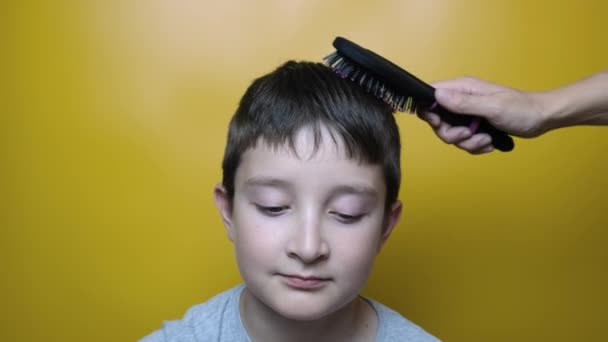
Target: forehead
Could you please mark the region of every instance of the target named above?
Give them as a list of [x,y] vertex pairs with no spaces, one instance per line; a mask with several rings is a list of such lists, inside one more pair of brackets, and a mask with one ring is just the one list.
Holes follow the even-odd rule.
[[315,145],[315,136],[312,129],[301,129],[294,137],[292,147],[287,143],[273,147],[262,139],[252,148],[243,153],[240,164],[235,177],[235,188],[237,189],[253,179],[274,179],[305,189],[315,186],[327,189],[334,187],[347,186],[372,189],[381,197],[385,195],[385,185],[381,164],[371,164],[349,157],[343,142],[338,134],[333,134],[328,128],[322,127]]

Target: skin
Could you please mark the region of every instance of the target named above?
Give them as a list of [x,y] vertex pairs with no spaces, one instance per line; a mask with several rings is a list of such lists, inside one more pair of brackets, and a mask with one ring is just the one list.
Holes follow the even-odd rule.
[[[216,186],[214,195],[230,240],[234,243],[238,267],[247,286],[241,297],[241,315],[249,335],[255,341],[373,341],[377,328],[377,318],[374,310],[358,296],[369,275],[376,256],[398,222],[402,205],[398,200],[386,211],[384,202],[386,189],[381,166],[362,163],[346,158],[341,142],[332,140],[328,129],[323,129],[322,140],[318,150],[312,151],[312,135],[309,130],[304,129],[295,138],[295,152],[286,147],[272,148],[262,141],[244,153],[235,178],[235,195],[231,204],[222,185]],[[316,277],[320,286],[316,288],[301,288],[292,284],[294,276]]]
[[[485,118],[493,125],[511,135],[528,138],[536,137],[554,129],[579,125],[608,125],[608,72],[604,71],[563,87],[543,92],[529,92],[516,89],[470,77],[466,77],[434,83],[433,85],[437,90],[435,95],[438,103],[444,107],[456,113],[477,115]],[[431,112],[423,112],[418,115],[430,124],[437,136],[445,142],[473,154],[487,153],[493,151],[490,135],[479,133],[474,134],[466,127],[452,126],[442,121],[439,116]]]

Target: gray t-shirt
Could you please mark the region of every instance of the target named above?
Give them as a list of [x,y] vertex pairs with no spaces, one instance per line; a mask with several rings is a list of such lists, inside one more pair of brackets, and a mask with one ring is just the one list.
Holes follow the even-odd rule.
[[[162,328],[143,338],[138,342],[251,342],[240,317],[239,298],[246,285],[239,285],[212,298],[204,303],[193,306],[187,312],[182,320],[164,322]],[[366,299],[378,314],[378,329],[375,342],[401,342],[405,341],[420,342],[435,342],[440,341],[396,312],[380,303],[370,299]]]

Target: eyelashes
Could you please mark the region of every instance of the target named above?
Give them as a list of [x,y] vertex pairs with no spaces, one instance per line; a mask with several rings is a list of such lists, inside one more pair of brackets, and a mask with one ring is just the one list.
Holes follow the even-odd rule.
[[256,204],[255,205],[256,209],[261,213],[267,216],[274,217],[279,216],[285,213],[289,208],[286,206],[264,206]]
[[347,224],[352,224],[357,222],[361,220],[366,214],[350,215],[344,214],[337,212],[331,212],[329,213],[336,217],[338,221]]
[[[277,217],[286,213],[291,209],[287,206],[265,206],[257,204],[254,204],[258,212],[266,216],[271,217]],[[345,224],[353,224],[358,222],[368,214],[364,213],[354,215],[346,214],[335,211],[329,211],[329,214],[333,216],[338,222]]]

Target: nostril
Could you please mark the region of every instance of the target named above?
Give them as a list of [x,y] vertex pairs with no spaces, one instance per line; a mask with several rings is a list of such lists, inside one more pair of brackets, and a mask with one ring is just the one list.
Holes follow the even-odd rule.
[[285,252],[290,258],[299,259],[301,263],[310,264],[327,259],[329,255],[329,246],[324,236],[322,228],[316,218],[311,218],[300,223],[292,232],[293,234],[287,244]]

